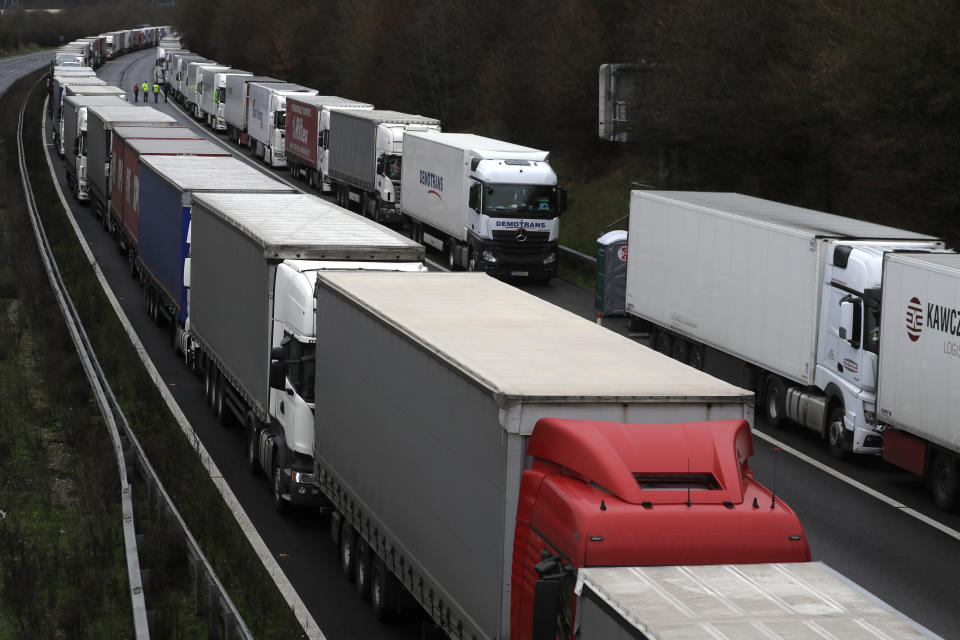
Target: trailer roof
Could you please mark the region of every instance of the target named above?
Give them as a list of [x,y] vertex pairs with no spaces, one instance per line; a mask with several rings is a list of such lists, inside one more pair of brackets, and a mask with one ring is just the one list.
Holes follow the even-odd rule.
[[334,273],[320,275],[320,279],[486,387],[506,398],[555,400],[573,397],[601,402],[703,402],[749,402],[753,394],[698,371],[543,300],[483,274],[463,273],[437,273],[415,274],[416,279],[400,274],[365,274]]
[[118,126],[113,129],[115,135],[126,139],[141,138],[186,139],[199,139],[202,137],[187,127],[177,125],[169,127],[147,126]]
[[136,151],[138,155],[178,155],[201,156],[231,156],[230,152],[205,139],[174,139],[152,138],[133,138],[126,141],[127,146]]
[[960,254],[949,252],[938,252],[934,253],[920,252],[887,252],[886,259],[906,264],[913,264],[919,266],[933,267],[940,271],[951,273],[956,276],[960,274]]
[[272,91],[306,92],[316,92],[316,90],[294,83],[282,82],[278,82],[256,81],[255,84],[263,84]]
[[735,193],[700,192],[644,191],[634,190],[630,198],[668,202],[689,208],[735,216],[758,224],[772,226],[815,237],[873,239],[908,239],[937,240],[934,236],[908,231],[878,224]]
[[66,84],[65,86],[71,91],[73,95],[79,94],[89,96],[114,97],[127,94],[124,90],[112,85],[82,85]]
[[[143,158],[141,162],[150,167],[163,179],[180,191],[257,192],[267,191],[278,192],[292,192],[292,188],[232,157],[182,157],[154,156],[147,158]],[[249,198],[251,194],[244,194],[244,198]]]
[[375,109],[370,111],[358,110],[345,110],[339,113],[353,117],[369,120],[381,123],[394,124],[411,124],[440,125],[439,119],[413,114],[408,114],[390,110],[379,110]]
[[905,616],[840,574],[819,562],[739,565],[631,567],[581,569],[578,573],[578,588],[584,584],[600,599],[599,606],[607,606],[651,640],[673,640],[715,637],[738,638],[797,638],[820,637],[871,640],[878,638],[927,639],[939,637]]
[[423,247],[407,237],[315,196],[303,194],[197,194],[192,200],[231,226],[240,230],[262,248],[265,256],[273,259],[348,260],[421,260],[423,255]]
[[451,147],[472,153],[482,159],[495,159],[499,160],[512,159],[521,159],[535,161],[546,161],[549,157],[549,152],[494,139],[467,133],[445,133],[433,130],[419,132],[410,132],[410,136],[418,137]]
[[65,103],[80,107],[87,106],[122,106],[126,104],[124,100],[114,95],[71,95],[64,98]]
[[309,95],[305,96],[291,96],[291,99],[320,108],[326,107],[335,108],[372,109],[374,105],[336,96],[330,96]]
[[90,107],[89,111],[111,125],[129,125],[148,124],[152,126],[177,126],[177,122],[174,118],[153,108],[130,105],[128,106],[102,106]]
[[60,66],[54,66],[54,78],[63,75],[77,75],[96,76],[96,72],[91,67],[83,66],[68,66],[64,67]]

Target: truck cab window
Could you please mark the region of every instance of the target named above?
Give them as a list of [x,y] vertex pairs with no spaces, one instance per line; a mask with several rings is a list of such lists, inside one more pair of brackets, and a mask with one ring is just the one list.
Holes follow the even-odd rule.
[[294,390],[303,400],[309,403],[313,403],[315,365],[314,360],[315,344],[301,342],[291,335],[285,332],[283,341],[284,359],[287,379]]
[[557,187],[542,185],[517,185],[497,184],[488,187],[484,203],[484,212],[490,215],[502,217],[513,215],[519,215],[539,217],[545,215],[554,218],[557,210]]

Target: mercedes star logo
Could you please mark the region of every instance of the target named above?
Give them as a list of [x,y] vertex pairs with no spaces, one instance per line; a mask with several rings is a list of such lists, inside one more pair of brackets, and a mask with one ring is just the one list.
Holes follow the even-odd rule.
[[517,229],[515,237],[518,242],[524,242],[527,238],[527,232],[525,228],[521,227]]

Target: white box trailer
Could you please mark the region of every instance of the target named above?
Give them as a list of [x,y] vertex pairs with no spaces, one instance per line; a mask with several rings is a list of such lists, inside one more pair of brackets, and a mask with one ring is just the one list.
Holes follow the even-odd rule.
[[516,276],[547,280],[557,274],[557,247],[560,214],[565,206],[565,195],[548,160],[549,152],[471,134],[428,131],[404,133],[400,208],[424,242],[446,253],[449,268],[461,267],[500,276]]
[[214,67],[204,67],[201,72],[200,98],[198,107],[200,111],[200,118],[211,128],[216,131],[226,130],[226,122],[224,118],[224,114],[226,95],[226,85],[228,76],[253,76],[250,72],[229,68],[222,70],[218,70]]
[[942,509],[950,510],[960,502],[960,396],[955,392],[960,385],[960,255],[950,253],[930,254],[893,253],[885,255],[880,343],[877,420],[889,427],[884,436],[884,459],[929,480],[935,503]]
[[171,71],[172,77],[167,77],[176,100],[182,104],[184,103],[187,97],[187,93],[188,71],[190,63],[198,62],[196,63],[216,64],[215,62],[199,55],[190,53],[192,54],[174,54],[173,59],[174,66]]
[[286,167],[286,160],[284,144],[286,121],[286,97],[296,95],[318,95],[316,90],[291,83],[265,83],[256,82],[248,84],[247,119],[247,131],[253,155],[260,158],[271,167]]
[[247,124],[249,95],[249,88],[252,83],[282,83],[282,81],[268,76],[231,76],[226,77],[226,93],[224,109],[224,117],[227,127],[228,135],[234,142],[246,146],[248,142]]
[[423,607],[452,634],[459,628],[463,638],[506,638],[510,632],[511,576],[521,477],[524,471],[527,442],[539,418],[550,418],[657,424],[712,420],[752,420],[753,394],[678,363],[551,304],[483,274],[448,273],[392,274],[325,272],[316,277],[316,336],[337,336],[316,341],[316,388],[315,480],[337,509],[334,515],[359,532]]
[[229,66],[213,63],[189,62],[187,70],[187,79],[185,95],[185,105],[195,119],[200,119],[200,108],[199,103],[202,98],[203,86],[203,70],[208,69],[216,71],[224,71],[230,68]]
[[575,591],[577,599],[578,640],[634,640],[638,638],[664,640],[695,640],[703,638],[833,638],[847,640],[927,640],[939,637],[821,562],[774,564],[591,568],[579,570]]
[[[873,318],[863,311],[872,304],[873,292],[879,291],[883,253],[897,249],[942,249],[943,242],[932,236],[733,193],[633,191],[631,195],[626,297],[626,314],[652,328],[652,343],[658,350],[747,388],[754,388],[762,397],[766,421],[774,426],[787,417],[828,437],[832,454],[840,457],[847,451],[879,455],[883,436],[871,419],[875,409],[877,345],[861,337],[860,326],[852,326],[857,312],[869,323]],[[847,338],[839,336],[844,326]]]

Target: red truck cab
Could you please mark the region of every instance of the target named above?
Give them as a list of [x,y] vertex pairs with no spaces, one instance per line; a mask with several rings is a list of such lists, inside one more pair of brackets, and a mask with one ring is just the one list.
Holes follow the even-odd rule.
[[[563,636],[568,634],[574,615],[576,568],[610,566],[733,564],[810,561],[810,549],[803,529],[794,511],[755,481],[746,461],[754,453],[749,424],[744,420],[659,424],[633,424],[545,418],[536,423],[526,450],[533,463],[522,477],[514,540],[511,601],[511,639],[532,638],[536,596],[545,566],[559,569],[553,577],[560,590],[558,609],[548,615],[560,617]],[[536,609],[554,607],[554,602],[536,602]]]

